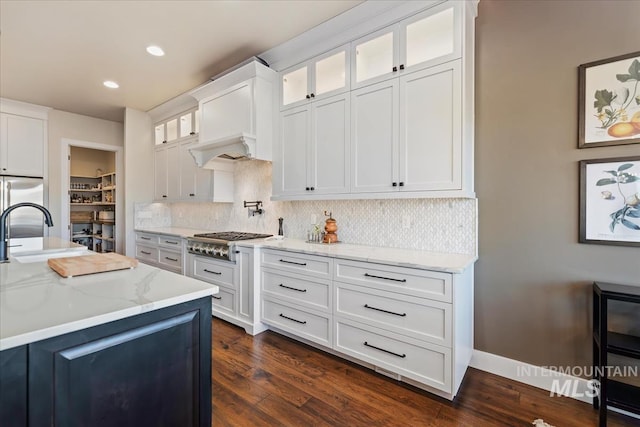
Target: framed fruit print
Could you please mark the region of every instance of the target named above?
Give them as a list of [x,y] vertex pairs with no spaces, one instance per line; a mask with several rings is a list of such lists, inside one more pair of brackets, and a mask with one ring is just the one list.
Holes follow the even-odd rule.
[[579,70],[579,148],[629,144],[640,143],[640,51],[628,54],[580,65]]
[[587,160],[580,161],[580,220],[579,239],[580,243],[591,243],[613,245],[640,246],[640,156]]

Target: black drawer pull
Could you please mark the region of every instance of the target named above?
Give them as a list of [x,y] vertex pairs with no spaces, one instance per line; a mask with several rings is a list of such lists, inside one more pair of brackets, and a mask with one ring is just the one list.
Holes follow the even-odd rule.
[[165,255],[165,259],[168,260],[176,262],[179,260],[175,258],[166,257]]
[[387,353],[401,358],[405,358],[406,356],[406,354],[400,354],[384,349],[374,346],[365,341],[363,344],[368,347]]
[[209,273],[217,275],[222,275],[222,272],[218,272],[212,271],[205,269],[203,269],[203,271]]
[[306,263],[301,263],[280,259],[279,261],[283,263],[293,264],[296,265],[305,266],[308,264]]
[[216,296],[212,296],[213,299],[220,300],[222,299],[222,297]]
[[140,236],[140,239],[145,240],[150,240],[152,239],[144,236]]
[[374,278],[382,279],[400,282],[405,283],[406,281],[406,279],[398,279],[380,276],[372,275],[365,273],[364,276]]
[[305,324],[308,322],[304,321],[302,321],[283,315],[285,314],[280,313],[279,316],[288,320],[290,320],[296,322],[300,324]]
[[170,244],[176,245],[179,243],[174,241],[169,241],[165,240],[164,242]]
[[300,289],[292,287],[287,286],[282,284],[279,284],[279,288],[280,287],[296,291],[301,292],[307,292],[307,290],[305,289]]
[[370,309],[386,313],[396,315],[402,317],[404,317],[408,314],[404,313],[398,313],[382,309],[370,306],[367,304],[365,304],[364,307]]
[[151,252],[141,251],[141,253],[147,255],[151,255],[151,253],[149,253]]

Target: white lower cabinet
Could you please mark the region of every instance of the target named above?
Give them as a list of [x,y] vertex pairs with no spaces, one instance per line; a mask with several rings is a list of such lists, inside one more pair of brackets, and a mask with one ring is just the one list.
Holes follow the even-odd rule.
[[182,238],[178,237],[146,232],[136,232],[136,258],[142,262],[162,269],[180,274],[183,272],[184,259],[183,242]]
[[255,335],[267,329],[260,321],[260,289],[256,287],[257,282],[255,275],[259,270],[255,264],[258,259],[254,254],[254,250],[258,255],[261,250],[247,247],[237,247],[234,249],[235,262],[220,260],[191,254],[187,255],[187,264],[186,275],[219,286],[219,293],[212,297],[212,311],[213,315],[243,328],[249,335]]
[[333,353],[368,366],[383,374],[409,383],[449,399],[454,399],[470,361],[473,345],[473,268],[469,267],[463,273],[455,274],[277,250],[264,249],[261,257],[262,321],[272,328],[309,343],[318,344]]

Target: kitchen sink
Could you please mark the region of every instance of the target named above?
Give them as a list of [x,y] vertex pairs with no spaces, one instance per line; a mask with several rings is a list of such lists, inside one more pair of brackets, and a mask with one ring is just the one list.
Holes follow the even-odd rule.
[[21,263],[29,263],[42,262],[46,261],[51,258],[72,257],[85,255],[89,255],[92,253],[87,250],[75,250],[71,251],[64,251],[24,254],[25,255],[16,254],[11,257],[12,261],[15,261]]

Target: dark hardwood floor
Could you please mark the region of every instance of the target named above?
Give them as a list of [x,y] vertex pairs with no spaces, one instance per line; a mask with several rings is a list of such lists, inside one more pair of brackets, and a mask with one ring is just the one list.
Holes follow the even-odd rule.
[[[534,419],[540,418],[557,427],[584,427],[597,425],[597,413],[591,405],[567,398],[549,397],[549,392],[470,368],[455,401],[451,402],[377,374],[372,371],[269,331],[253,337],[240,328],[218,319],[213,319],[213,362],[212,370],[213,392],[213,426],[416,426],[531,426]],[[609,427],[640,426],[640,420],[610,413]]]

